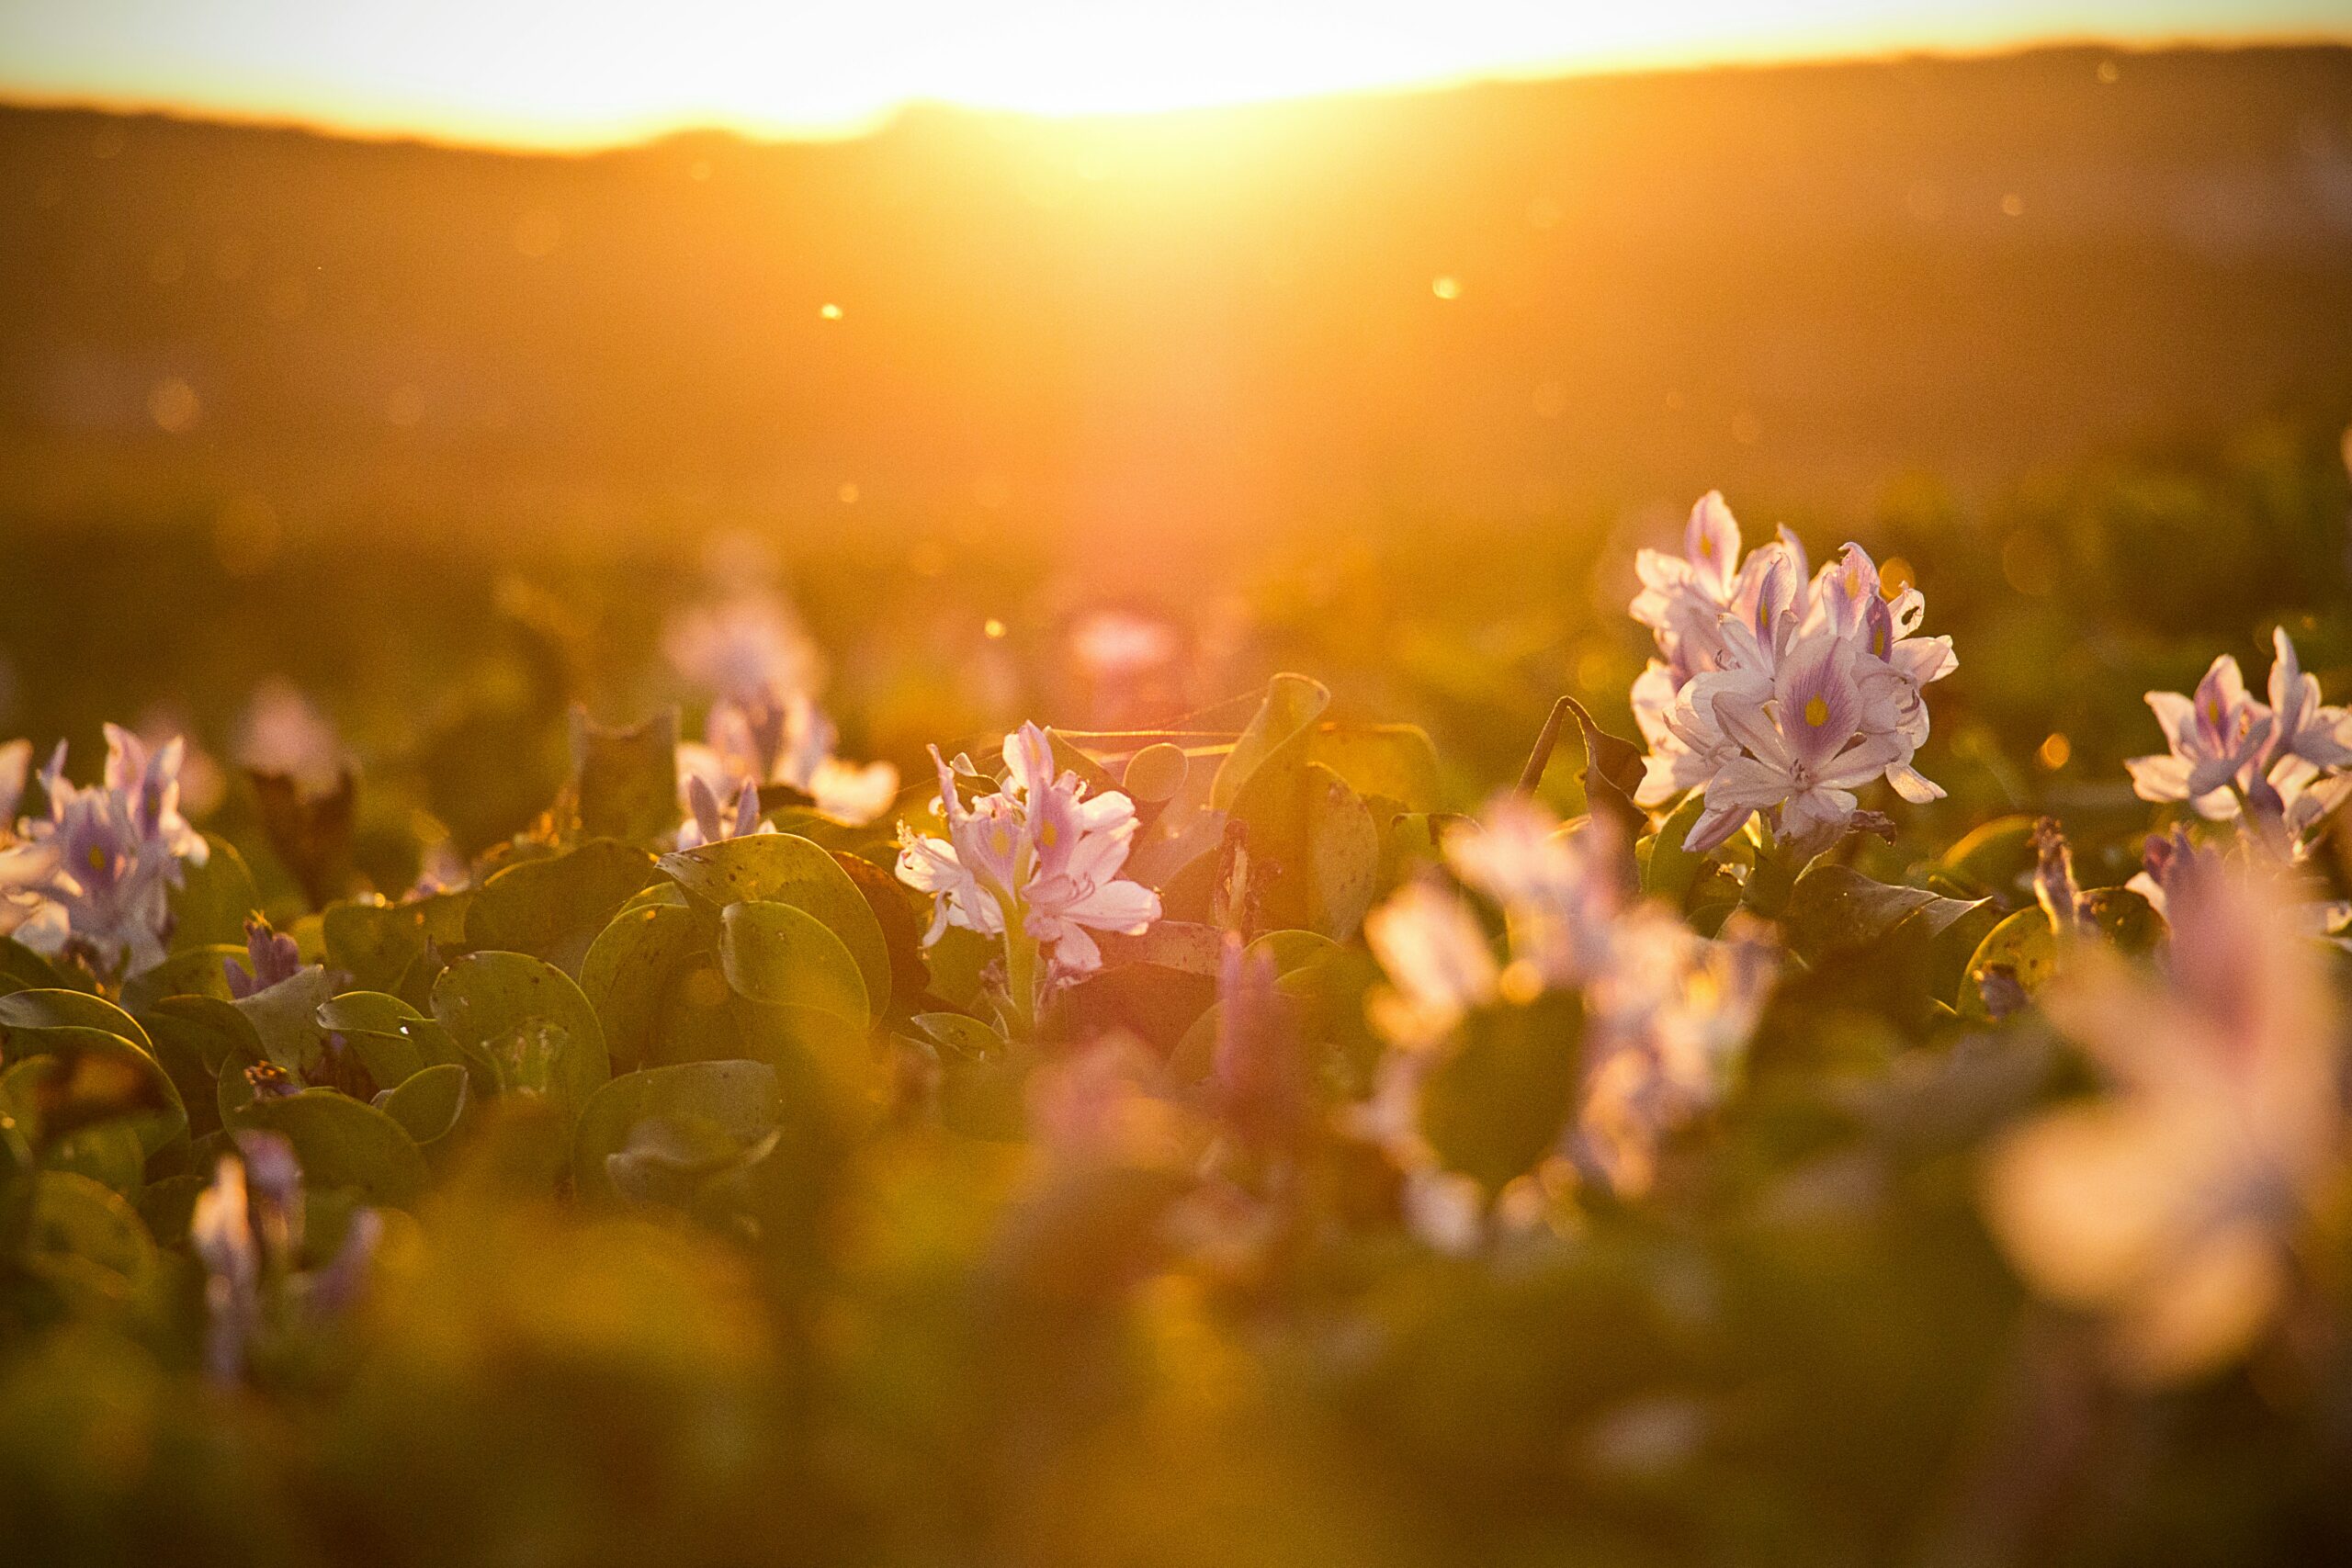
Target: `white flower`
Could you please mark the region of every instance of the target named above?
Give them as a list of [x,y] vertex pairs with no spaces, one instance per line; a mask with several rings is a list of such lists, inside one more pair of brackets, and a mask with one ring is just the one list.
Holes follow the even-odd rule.
[[1644,585],[1632,614],[1654,629],[1659,652],[1634,683],[1632,706],[1650,749],[1636,798],[1644,807],[1663,807],[1693,790],[1706,791],[1706,808],[1685,844],[1692,850],[1713,850],[1760,811],[1780,838],[1824,845],[1848,828],[1858,807],[1854,791],[1881,776],[1906,800],[1926,803],[1944,793],[1911,765],[1930,728],[1923,687],[1950,674],[1958,663],[1947,637],[1917,637],[1925,598],[1908,586],[1891,598],[1869,553],[1852,544],[1807,581],[1802,547],[1787,534],[1738,561],[1738,525],[1712,491],[1692,513],[1683,558],[1645,550],[1636,562]]
[[1374,1095],[1349,1118],[1357,1134],[1380,1144],[1408,1178],[1418,1235],[1459,1238],[1463,1178],[1442,1172],[1419,1124],[1424,1087],[1430,1073],[1457,1048],[1465,1018],[1504,1001],[1527,1003],[1549,989],[1581,989],[1586,1069],[1576,1118],[1565,1135],[1619,1190],[1634,1196],[1648,1187],[1658,1137],[1715,1102],[1732,1079],[1778,966],[1770,943],[1738,925],[1724,942],[1703,939],[1661,905],[1626,905],[1620,851],[1594,823],[1566,830],[1525,799],[1508,798],[1446,837],[1444,853],[1456,874],[1503,908],[1510,962],[1504,964],[1465,899],[1431,880],[1408,884],[1366,918],[1365,937],[1391,983],[1367,999],[1372,1023],[1396,1048],[1380,1064]]
[[730,798],[746,780],[757,785],[782,784],[809,795],[820,812],[856,826],[870,822],[888,811],[899,790],[898,770],[887,761],[858,766],[833,756],[838,731],[816,703],[804,694],[764,689],[714,704],[707,718],[705,743],[681,742],[677,755],[681,796],[690,815],[694,808],[687,792],[698,778],[714,798]]
[[1490,1004],[1497,996],[1500,970],[1486,933],[1468,906],[1457,896],[1430,883],[1417,881],[1405,886],[1368,914],[1363,925],[1366,942],[1390,979],[1392,988],[1371,998],[1373,1021],[1393,1043],[1410,1048],[1432,1044],[1445,1038],[1470,1010]]
[[78,945],[107,972],[136,973],[163,961],[172,924],[168,896],[183,883],[182,863],[203,864],[209,852],[205,840],[179,814],[177,774],[184,749],[177,739],[153,752],[131,732],[107,725],[108,753],[102,784],[78,788],[63,776],[67,748],[62,742],[41,775],[50,815],[24,825],[31,853],[7,855],[0,875],[9,877],[8,899],[19,915],[17,939],[46,953]]
[[2192,696],[2153,691],[2144,697],[2165,730],[2169,751],[2126,761],[2136,795],[2153,802],[2186,802],[2209,820],[2231,820],[2254,807],[2255,841],[2273,854],[2301,861],[2312,850],[2315,829],[2352,792],[2352,714],[2323,704],[2317,678],[2302,671],[2290,637],[2282,626],[2274,630],[2274,661],[2268,679],[2268,705],[2251,696],[2233,656],[2217,657]]
[[2257,863],[2182,854],[2168,866],[2167,910],[2173,932],[2163,976],[2154,978],[2103,947],[2088,946],[2039,999],[2055,1024],[2084,1045],[2112,1085],[2109,1097],[2049,1111],[1995,1146],[1986,1174],[1986,1208],[1995,1234],[2026,1279],[2046,1295],[2106,1318],[2123,1370],[2155,1382],[2190,1376],[2234,1359],[2276,1314],[2291,1281],[2289,1248],[2339,1166],[2342,1132],[2340,1021],[2321,949],[2280,879]]
[[687,780],[688,817],[676,833],[675,847],[684,852],[728,840],[776,832],[776,828],[762,819],[758,784],[747,778],[741,782],[730,818],[723,809],[706,779],[697,773]]
[[2276,722],[2272,711],[2249,694],[2235,658],[2225,654],[2215,659],[2192,697],[2168,692],[2147,692],[2144,699],[2163,728],[2170,750],[2165,754],[2132,758],[2125,762],[2139,797],[2154,802],[2188,801],[2203,816],[2218,819],[2235,816],[2241,807],[2230,789],[2233,782],[2244,787],[2268,755]]
[[[1770,697],[1757,703],[1748,685],[1694,683],[1724,734],[1740,745],[1743,753],[1724,765],[1705,785],[1704,808],[1685,841],[1690,851],[1710,850],[1724,842],[1757,811],[1774,814],[1776,836],[1802,845],[1819,845],[1833,838],[1849,823],[1858,806],[1854,791],[1880,775],[1889,775],[1908,796],[1917,775],[1907,769],[1909,745],[1898,730],[1872,724],[1871,703],[1857,675],[1855,649],[1833,635],[1816,634],[1799,645],[1774,675]],[[1942,792],[1927,784],[1929,799]]]
[[1075,773],[1054,773],[1050,739],[1039,727],[1026,723],[1003,744],[1008,774],[1004,789],[963,804],[953,772],[936,753],[948,839],[923,836],[901,826],[899,878],[936,898],[927,945],[952,925],[996,936],[1016,929],[1025,939],[1043,944],[1061,973],[1091,973],[1102,961],[1092,931],[1140,934],[1161,916],[1159,895],[1120,875],[1136,827],[1132,802],[1116,790],[1090,797]]

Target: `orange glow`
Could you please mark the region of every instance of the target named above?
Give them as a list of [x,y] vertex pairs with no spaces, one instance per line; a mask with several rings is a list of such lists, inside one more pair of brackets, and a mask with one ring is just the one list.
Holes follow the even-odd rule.
[[2072,37],[2144,44],[2176,39],[2346,36],[2341,0],[1665,0],[1641,6],[1465,0],[1441,6],[1381,0],[1014,0],[981,6],[953,0],[884,0],[854,6],[690,0],[662,6],[517,1],[492,6],[442,0],[370,7],[244,0],[196,7],[164,0],[116,0],[107,4],[0,8],[0,91],[20,97],[301,120],[349,130],[538,146],[591,146],[697,125],[765,134],[854,132],[909,103],[932,100],[1057,116],[1148,111],[1493,77],[1926,50],[1974,51]]

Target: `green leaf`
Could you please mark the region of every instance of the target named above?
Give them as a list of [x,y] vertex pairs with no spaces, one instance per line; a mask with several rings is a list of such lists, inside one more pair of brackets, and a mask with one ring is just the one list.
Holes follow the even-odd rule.
[[1002,1054],[1010,1045],[1003,1033],[981,1021],[956,1012],[929,1012],[913,1016],[911,1021],[920,1032],[936,1044],[956,1055],[977,1059]]
[[1307,749],[1307,760],[1330,769],[1361,796],[1379,796],[1397,802],[1408,812],[1425,813],[1435,808],[1440,801],[1440,763],[1428,734],[1416,725],[1390,724],[1372,726],[1324,725],[1312,733]]
[[231,1004],[252,1024],[268,1060],[289,1072],[300,1073],[317,1060],[322,1049],[322,1032],[318,1020],[319,1009],[332,998],[332,984],[323,969],[314,966],[299,970],[293,976]]
[[492,875],[477,891],[464,915],[465,943],[472,949],[522,952],[537,956],[576,976],[591,944],[619,908],[658,877],[653,857],[644,851],[613,839],[595,839],[561,854],[512,864]]
[[250,870],[239,852],[226,840],[207,832],[208,857],[201,865],[182,861],[182,885],[167,899],[174,919],[170,946],[175,953],[221,943],[243,950],[245,920],[262,906]]
[[[85,1126],[47,1142],[40,1156],[42,1169],[78,1172],[136,1201],[141,1188],[147,1156],[136,1130],[119,1119]],[[45,1064],[32,1061],[10,1071],[40,1070]]]
[[1574,1110],[1582,1058],[1583,1012],[1575,994],[1556,991],[1526,1007],[1505,1006],[1482,1010],[1466,1020],[1460,1047],[1431,1073],[1425,1089],[1421,1128],[1446,1168],[1475,1178],[1490,1194],[1532,1168],[1555,1145]]
[[943,1124],[961,1135],[995,1142],[1017,1142],[1027,1135],[1026,1083],[1041,1055],[1034,1046],[1013,1043],[990,1026],[960,1013],[924,1013],[912,1020],[919,1031],[937,1045],[940,1068],[939,1105]]
[[[1377,892],[1381,844],[1378,828],[1361,797],[1327,767],[1278,757],[1258,769],[1234,807],[1233,816],[1246,824],[1254,861],[1252,885],[1259,887],[1259,916],[1264,923],[1311,929],[1340,940],[1353,934]],[[1261,869],[1274,873],[1261,879]]]
[[136,1014],[166,997],[194,995],[232,999],[224,964],[232,960],[243,964],[249,956],[244,946],[217,943],[178,948],[159,964],[126,979],[121,989],[124,1006]]
[[582,988],[599,1016],[616,1069],[698,1058],[741,1056],[741,1030],[732,1011],[738,1002],[722,975],[707,921],[679,904],[639,903],[616,915],[591,947],[580,971]]
[[400,998],[379,992],[351,991],[320,1004],[315,1020],[321,1028],[342,1035],[361,1058],[379,1089],[391,1089],[431,1066],[461,1063],[464,1056],[444,1027]]
[[1984,992],[1987,980],[1997,983],[1996,971],[2003,971],[2027,998],[2038,992],[2055,971],[2058,956],[2056,940],[2046,913],[2037,906],[2015,911],[2000,921],[1979,943],[1968,962],[1957,999],[1957,1012],[1971,1021],[1992,1021],[1993,1015]]
[[1783,922],[1792,947],[1809,960],[1869,947],[1907,920],[1929,938],[1937,938],[1969,918],[1995,911],[1989,900],[1964,901],[1947,898],[1923,889],[1881,883],[1840,865],[1816,865],[1797,878]]
[[151,1054],[153,1046],[141,1024],[125,1010],[95,995],[67,988],[27,989],[0,998],[0,1055],[8,1055],[6,1033],[64,1027],[90,1029],[114,1032]]
[[1321,683],[1301,675],[1283,673],[1273,676],[1261,706],[1217,769],[1210,792],[1210,807],[1216,810],[1231,811],[1251,780],[1268,761],[1296,743],[1298,750],[1305,751],[1306,732],[1329,705],[1330,694]]
[[470,1099],[470,1081],[465,1066],[457,1063],[441,1063],[417,1071],[394,1089],[385,1089],[376,1102],[423,1149],[452,1132],[467,1109]]
[[0,995],[24,990],[70,988],[87,991],[93,988],[86,976],[77,970],[62,968],[13,938],[0,938]]
[[789,905],[805,911],[831,931],[851,954],[858,969],[865,995],[876,1010],[892,995],[892,959],[880,925],[865,897],[831,852],[811,840],[776,832],[735,839],[663,856],[660,865],[687,892],[719,908],[746,902]]
[[620,1201],[611,1179],[610,1162],[628,1146],[632,1134],[641,1123],[656,1119],[711,1124],[740,1144],[751,1144],[773,1131],[783,1118],[781,1078],[775,1067],[762,1062],[732,1060],[687,1063],[620,1075],[598,1091],[582,1109],[573,1135],[572,1169],[576,1191],[583,1201]]
[[2126,953],[2140,955],[2152,952],[2165,932],[2165,922],[2142,895],[2128,887],[2107,887],[2089,890],[2084,896],[2088,913],[2102,936]]
[[76,1316],[103,1317],[137,1308],[160,1286],[162,1259],[135,1207],[119,1193],[85,1176],[68,1171],[45,1171],[34,1179],[26,1248],[20,1266],[64,1299]]
[[394,1118],[372,1105],[334,1090],[321,1089],[252,1100],[227,1119],[232,1128],[268,1131],[286,1137],[293,1147],[307,1182],[317,1187],[356,1188],[372,1203],[396,1207],[411,1206],[425,1187],[428,1171],[415,1141]]
[[597,1014],[575,982],[552,965],[527,954],[497,952],[470,954],[450,964],[433,986],[433,1012],[460,1049],[484,1068],[492,1066],[492,1044],[514,1037],[520,1026],[534,1020],[548,1022],[563,1032],[559,1075],[562,1103],[576,1110],[610,1077],[609,1056]]
[[119,1120],[136,1134],[144,1155],[151,1157],[186,1134],[188,1120],[178,1089],[150,1048],[109,1029],[65,1024],[33,1027],[11,1024],[0,1027],[0,1059],[8,1063],[12,1100],[43,1138],[101,1120]]
[[469,891],[392,904],[349,901],[332,904],[323,911],[322,922],[329,964],[350,975],[356,988],[383,992],[396,991],[411,966],[424,955],[429,941],[446,953],[463,949],[466,909],[473,895]]
[[758,1002],[822,1012],[864,1030],[873,1021],[868,993],[859,964],[838,936],[806,909],[786,903],[752,901],[729,905],[723,912],[719,959],[728,980],[739,994]]
[[574,795],[582,836],[648,844],[673,833],[680,820],[675,760],[679,733],[679,710],[671,705],[633,728],[606,728],[590,723],[584,708],[575,705],[569,716]]
[[1703,792],[1694,790],[1666,819],[1657,830],[1643,873],[1643,891],[1679,908],[1684,908],[1690,893],[1708,862],[1708,856],[1685,850],[1682,846],[1704,809]]
[[1247,953],[1253,957],[1263,954],[1272,956],[1279,978],[1329,961],[1342,951],[1338,943],[1319,932],[1294,929],[1268,931],[1249,943]]
[[1953,844],[1940,859],[1939,867],[1954,883],[1976,894],[2015,897],[2024,886],[2038,861],[2033,837],[2037,818],[2027,813],[1995,818],[1976,827]]

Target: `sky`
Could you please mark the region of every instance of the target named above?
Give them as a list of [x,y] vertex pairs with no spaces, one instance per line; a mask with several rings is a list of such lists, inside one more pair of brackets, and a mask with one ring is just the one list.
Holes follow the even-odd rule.
[[317,124],[340,130],[500,145],[584,148],[686,129],[723,127],[756,135],[830,135],[863,130],[907,103],[929,100],[1056,115],[1146,111],[1497,77],[1920,51],[1973,52],[2059,39],[2147,45],[2189,39],[2352,38],[2352,0],[0,0],[0,96]]

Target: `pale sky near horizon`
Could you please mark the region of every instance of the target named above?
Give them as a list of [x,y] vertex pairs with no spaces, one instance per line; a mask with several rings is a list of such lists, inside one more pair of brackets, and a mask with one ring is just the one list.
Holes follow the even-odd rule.
[[1590,71],[1920,51],[1976,52],[2041,42],[2094,40],[2141,47],[2179,41],[2352,39],[2352,0],[868,0],[868,4],[744,0],[413,0],[401,6],[315,0],[0,0],[0,96],[311,123],[349,131],[507,145],[592,146],[701,126],[760,134],[835,134],[862,129],[911,101],[936,101],[1054,115],[1123,112],[1279,99],[1327,92]]

